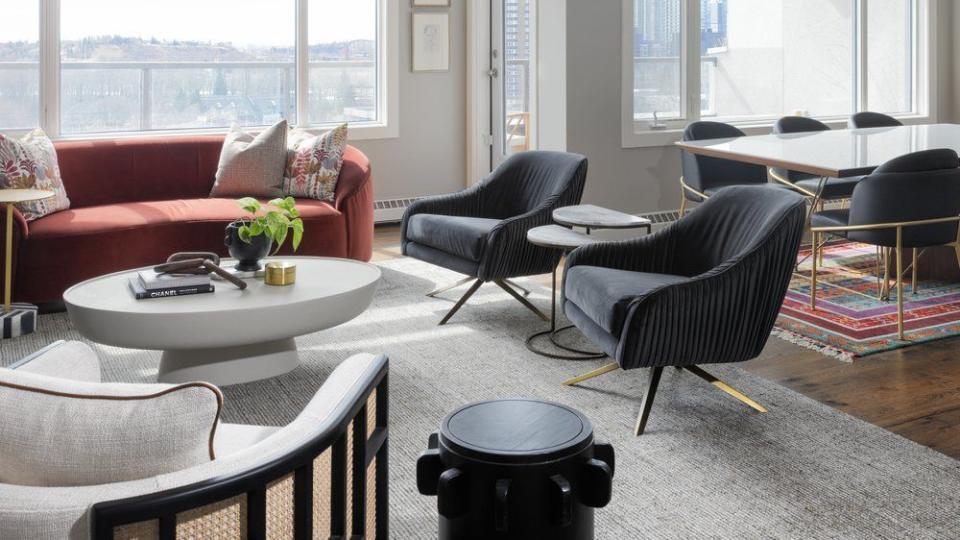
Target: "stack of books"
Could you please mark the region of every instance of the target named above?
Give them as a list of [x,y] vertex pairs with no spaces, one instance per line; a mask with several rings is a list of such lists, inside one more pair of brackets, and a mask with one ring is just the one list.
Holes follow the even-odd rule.
[[209,274],[160,274],[152,270],[143,270],[129,278],[129,286],[136,299],[143,299],[160,298],[210,293],[215,291]]

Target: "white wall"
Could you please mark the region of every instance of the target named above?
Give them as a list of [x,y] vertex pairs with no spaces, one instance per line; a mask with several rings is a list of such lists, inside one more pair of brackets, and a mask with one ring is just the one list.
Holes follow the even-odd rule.
[[[621,142],[621,101],[620,97],[621,65],[621,0],[567,0],[567,150],[585,154],[591,161],[584,201],[632,212],[678,209],[680,195],[677,181],[680,175],[679,152],[673,147],[623,149]],[[941,118],[946,121],[960,116],[953,114],[953,103],[960,103],[960,67],[955,45],[960,45],[960,37],[953,38],[953,30],[960,22],[960,14],[956,13],[950,0],[937,0],[939,4],[940,37],[938,74],[939,78]]]
[[376,200],[429,195],[457,191],[463,188],[465,171],[466,127],[465,113],[466,101],[465,4],[466,0],[454,0],[449,10],[451,18],[451,70],[447,73],[411,73],[411,2],[407,0],[392,0],[400,3],[400,33],[399,48],[400,133],[398,138],[351,142],[371,159]]

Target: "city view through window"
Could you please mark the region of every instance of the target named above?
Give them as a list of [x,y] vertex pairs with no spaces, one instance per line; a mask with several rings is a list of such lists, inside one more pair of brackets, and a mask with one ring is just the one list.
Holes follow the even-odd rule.
[[[859,107],[889,113],[910,112],[913,102],[913,0],[869,0],[867,16],[867,103],[858,104],[857,73],[858,42],[856,0],[700,0],[700,116],[734,120],[778,117],[789,113],[823,117],[848,115]],[[682,39],[682,0],[634,0],[634,116],[637,120],[681,118],[683,89]]]
[[[62,0],[60,35],[60,132],[67,134],[168,130],[269,125],[281,119],[311,125],[346,121],[357,123],[378,121],[377,54],[377,0],[310,0],[308,11],[308,111],[297,112],[296,3],[271,0],[169,0],[159,3],[128,2],[121,0]],[[11,9],[18,13],[0,18],[0,128],[26,128],[38,125],[39,81],[39,1],[24,0]]]

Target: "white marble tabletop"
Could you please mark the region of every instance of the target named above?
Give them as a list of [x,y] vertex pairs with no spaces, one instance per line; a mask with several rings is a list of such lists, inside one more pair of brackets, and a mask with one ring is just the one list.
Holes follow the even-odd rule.
[[945,148],[960,151],[960,124],[934,124],[896,127],[833,130],[809,133],[759,135],[736,138],[677,142],[678,146],[691,153],[792,170],[826,177],[843,178],[868,174],[890,159],[921,150]]
[[566,251],[570,251],[579,247],[601,241],[601,239],[590,236],[567,228],[559,225],[547,225],[530,229],[527,234],[527,238],[530,243],[543,247],[559,249]]
[[589,204],[563,207],[553,210],[552,217],[555,221],[563,225],[596,229],[625,229],[647,227],[651,225],[651,221],[645,218],[610,209]]

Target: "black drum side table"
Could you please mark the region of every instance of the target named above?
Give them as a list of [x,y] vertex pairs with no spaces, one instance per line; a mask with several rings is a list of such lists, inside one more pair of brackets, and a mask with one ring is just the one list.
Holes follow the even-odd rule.
[[611,445],[594,443],[592,425],[584,415],[573,409],[549,402],[516,399],[484,402],[467,405],[448,415],[442,422],[440,432],[430,436],[429,448],[417,461],[417,483],[420,494],[438,496],[440,539],[524,539],[581,540],[594,538],[594,509],[603,507],[610,501],[614,466],[614,452]]

